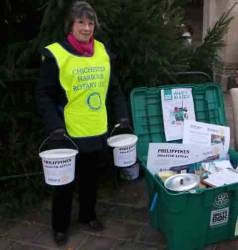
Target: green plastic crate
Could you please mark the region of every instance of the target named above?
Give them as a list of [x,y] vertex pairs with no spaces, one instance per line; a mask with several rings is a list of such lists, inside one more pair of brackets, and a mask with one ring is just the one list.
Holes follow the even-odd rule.
[[[227,185],[221,187],[205,189],[198,193],[191,193],[187,192],[177,193],[171,193],[165,189],[162,181],[157,176],[152,176],[146,168],[146,164],[149,142],[165,142],[164,130],[161,99],[161,89],[182,88],[188,87],[192,89],[196,119],[197,121],[222,125],[226,125],[224,102],[220,85],[216,83],[206,83],[202,84],[191,84],[169,85],[148,88],[144,87],[133,89],[131,93],[131,104],[134,129],[138,139],[137,149],[139,158],[145,171],[145,178],[147,185],[150,203],[150,217],[151,225],[165,234],[167,241],[168,250],[201,250],[207,245],[220,241],[230,239],[235,239],[238,235],[238,184]],[[229,153],[232,163],[238,166],[238,153],[230,149]]]

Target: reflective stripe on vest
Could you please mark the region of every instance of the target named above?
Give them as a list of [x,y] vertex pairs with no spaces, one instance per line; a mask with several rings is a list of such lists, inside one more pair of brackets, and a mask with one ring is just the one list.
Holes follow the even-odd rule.
[[107,112],[105,102],[109,83],[110,73],[110,62],[109,57],[105,49],[103,44],[95,40],[94,41],[94,55],[91,57],[83,57],[71,54],[67,51],[58,43],[54,43],[46,47],[54,56],[57,62],[59,69],[59,77],[60,83],[64,90],[68,101],[64,108],[64,117],[67,131],[70,136],[75,137],[84,137],[101,135],[107,131]]

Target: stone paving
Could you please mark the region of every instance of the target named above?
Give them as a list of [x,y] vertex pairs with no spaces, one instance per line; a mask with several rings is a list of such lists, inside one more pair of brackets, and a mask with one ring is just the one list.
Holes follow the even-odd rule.
[[[84,228],[79,226],[76,221],[77,205],[75,201],[72,217],[69,242],[63,247],[57,247],[52,239],[51,231],[49,226],[50,218],[50,209],[51,205],[49,200],[43,201],[40,207],[29,212],[23,217],[15,219],[7,218],[0,218],[0,250],[41,250],[45,249],[52,250],[56,249],[77,250],[166,250],[166,241],[163,235],[159,232],[153,229],[150,225],[148,214],[148,200],[146,187],[143,177],[133,181],[119,181],[117,189],[114,187],[109,175],[103,176],[104,183],[99,190],[98,214],[105,223],[105,230],[100,233],[93,233]],[[208,246],[203,250],[238,250],[238,240],[223,242]],[[225,93],[226,112],[232,132],[233,139],[233,125],[229,94]],[[231,145],[234,145],[234,140],[232,139]]]

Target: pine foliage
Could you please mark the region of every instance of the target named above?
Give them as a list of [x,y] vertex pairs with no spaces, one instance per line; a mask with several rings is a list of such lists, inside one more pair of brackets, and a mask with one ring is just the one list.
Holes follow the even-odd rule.
[[[213,28],[209,29],[203,43],[198,48],[184,47],[181,42],[179,28],[184,21],[184,7],[189,0],[142,0],[138,1],[132,0],[92,0],[88,1],[94,6],[98,15],[101,27],[96,32],[96,38],[104,42],[116,58],[113,62],[113,72],[117,77],[117,81],[124,89],[129,91],[132,87],[143,85],[156,85],[176,80],[174,77],[175,72],[195,70],[204,71],[211,74],[213,65],[217,60],[217,55],[218,49],[224,46],[223,37],[232,19],[230,16],[231,9],[222,15]],[[28,39],[16,39],[13,37],[12,41],[8,41],[4,52],[0,53],[0,57],[2,64],[0,67],[0,79],[16,79],[21,78],[25,75],[32,77],[35,73],[33,69],[37,69],[39,65],[39,49],[48,44],[64,37],[63,27],[64,23],[65,13],[71,1],[65,0],[37,0],[34,5],[31,3],[32,11],[41,17],[39,24],[28,24],[31,25],[38,25],[38,31]],[[26,4],[30,5],[30,0],[22,0]],[[4,84],[1,80],[0,84]]]
[[[109,41],[110,49],[116,56],[115,65],[114,63],[115,72],[118,78],[118,82],[126,89],[130,89],[134,86],[143,85],[153,85],[158,83],[158,79],[165,75],[169,77],[171,72],[175,70],[182,70],[183,65],[177,65],[172,63],[174,55],[181,45],[181,43],[178,38],[178,34],[177,25],[182,22],[183,14],[183,9],[178,5],[178,1],[173,0],[167,1],[161,0],[153,1],[144,0],[138,1],[131,0],[123,1],[114,0],[108,6],[107,13],[109,17],[101,15],[102,21],[102,30],[100,34],[104,40]],[[98,6],[98,12],[100,13],[100,6]]]
[[203,42],[199,47],[198,46],[192,54],[189,64],[190,62],[190,68],[191,70],[198,69],[202,71],[206,72],[212,75],[212,70],[214,65],[220,62],[218,54],[219,50],[220,49],[225,46],[224,40],[224,36],[226,33],[233,18],[230,14],[232,10],[236,5],[238,3],[236,3],[226,12],[224,12],[214,25],[213,27],[208,29],[206,37],[205,37]]

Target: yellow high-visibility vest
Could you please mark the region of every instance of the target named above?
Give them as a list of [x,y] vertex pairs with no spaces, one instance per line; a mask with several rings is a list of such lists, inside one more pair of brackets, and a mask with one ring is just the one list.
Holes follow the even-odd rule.
[[65,49],[58,43],[54,43],[46,47],[54,56],[59,68],[59,80],[61,85],[65,92],[68,101],[64,108],[64,117],[67,131],[70,136],[75,137],[82,137],[95,136],[103,134],[107,131],[107,112],[105,103],[106,101],[106,96],[108,88],[110,75],[110,60],[103,44],[96,40],[94,40],[94,53],[92,57],[79,56],[72,54]]

